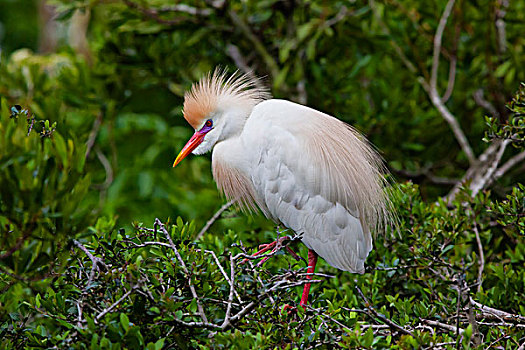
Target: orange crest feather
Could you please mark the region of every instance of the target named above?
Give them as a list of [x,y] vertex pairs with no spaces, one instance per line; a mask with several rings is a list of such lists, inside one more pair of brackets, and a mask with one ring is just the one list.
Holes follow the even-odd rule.
[[194,129],[200,128],[205,119],[213,112],[219,109],[223,104],[230,107],[235,104],[244,107],[252,108],[260,102],[271,97],[267,89],[261,86],[259,79],[247,74],[243,74],[237,71],[228,78],[226,72],[217,67],[213,74],[209,73],[196,83],[192,85],[192,89],[185,93],[183,111],[184,117]]

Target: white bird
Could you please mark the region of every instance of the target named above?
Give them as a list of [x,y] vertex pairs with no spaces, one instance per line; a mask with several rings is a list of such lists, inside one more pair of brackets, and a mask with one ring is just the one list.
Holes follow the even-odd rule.
[[[212,172],[218,187],[228,199],[236,201],[241,208],[250,211],[261,210],[265,216],[301,235],[301,241],[309,248],[307,273],[314,273],[318,254],[335,268],[356,273],[363,273],[365,260],[372,249],[372,232],[381,230],[392,221],[391,203],[385,190],[386,185],[382,160],[365,138],[349,125],[325,113],[285,100],[271,99],[267,90],[259,86],[259,82],[238,72],[228,78],[224,72],[216,70],[196,83],[185,95],[183,115],[195,132],[174,161],[173,167],[190,153],[197,155],[212,151]],[[300,304],[306,306],[310,284],[305,284]],[[281,238],[256,254],[280,247]]]

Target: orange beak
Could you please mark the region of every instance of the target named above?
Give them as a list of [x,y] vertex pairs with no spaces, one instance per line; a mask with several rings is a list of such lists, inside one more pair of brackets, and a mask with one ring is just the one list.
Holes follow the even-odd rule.
[[196,131],[180,152],[176,158],[173,164],[173,168],[174,167],[178,164],[188,155],[199,145],[203,142],[206,132],[203,132],[199,130],[200,131]]

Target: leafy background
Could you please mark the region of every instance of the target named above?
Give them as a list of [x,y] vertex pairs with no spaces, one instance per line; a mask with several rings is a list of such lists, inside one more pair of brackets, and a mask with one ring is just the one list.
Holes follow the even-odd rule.
[[[0,333],[2,348],[245,348],[262,347],[305,348],[338,346],[360,348],[524,348],[525,274],[523,159],[523,131],[525,64],[525,4],[517,1],[323,1],[109,1],[0,1],[0,182]],[[228,207],[203,236],[198,232],[224,203],[212,182],[209,156],[192,157],[173,170],[170,163],[192,132],[181,116],[183,94],[196,80],[219,64],[232,70],[251,68],[271,89],[274,96],[299,102],[336,116],[359,128],[379,148],[401,191],[394,200],[400,219],[398,234],[378,235],[365,274],[359,276],[336,270],[320,261],[309,309],[290,314],[280,312],[283,304],[295,304],[304,280],[305,265],[280,252],[260,268],[239,264],[244,254],[276,238],[276,227],[260,215],[245,216]],[[469,143],[462,148],[443,115],[443,107],[454,117]],[[293,248],[305,258],[306,247],[293,242]],[[442,41],[436,45],[441,20]]]

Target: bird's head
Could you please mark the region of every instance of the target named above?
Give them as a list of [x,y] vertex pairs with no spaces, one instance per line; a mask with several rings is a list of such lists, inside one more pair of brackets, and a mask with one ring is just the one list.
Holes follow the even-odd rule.
[[191,153],[198,155],[208,152],[219,142],[240,134],[249,115],[256,104],[271,96],[266,89],[260,86],[260,81],[256,78],[237,72],[228,77],[224,71],[216,69],[213,74],[210,73],[193,85],[190,91],[186,91],[183,110],[184,117],[196,131],[180,152],[173,163],[173,168],[184,158]]

